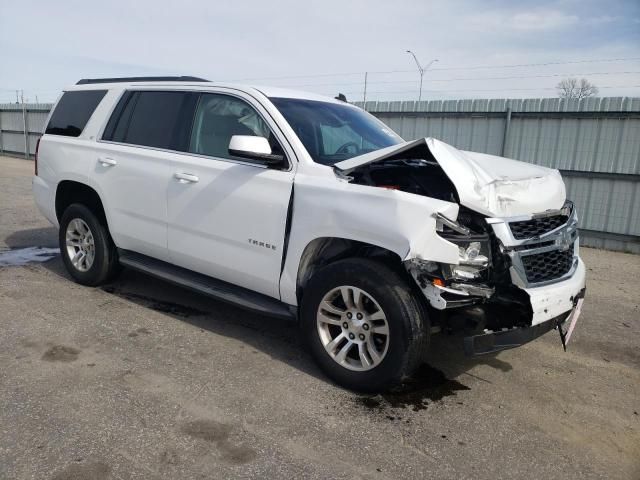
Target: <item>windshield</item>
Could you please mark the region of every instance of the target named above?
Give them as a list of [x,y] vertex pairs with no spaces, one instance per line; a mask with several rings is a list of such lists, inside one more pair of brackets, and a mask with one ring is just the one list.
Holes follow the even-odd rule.
[[314,161],[326,165],[333,165],[338,162],[373,151],[403,142],[401,138],[379,120],[360,109],[347,104],[343,105],[329,102],[284,98],[270,98],[271,101],[285,118],[300,140]]

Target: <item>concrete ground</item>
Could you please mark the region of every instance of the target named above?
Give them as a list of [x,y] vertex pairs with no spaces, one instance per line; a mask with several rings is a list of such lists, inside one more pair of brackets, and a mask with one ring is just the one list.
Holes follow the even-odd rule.
[[[47,262],[0,268],[0,479],[204,479],[245,477],[256,478],[423,478],[454,479],[575,478],[640,479],[640,256],[585,249],[581,250],[589,269],[587,302],[566,354],[555,331],[523,347],[477,360],[464,359],[457,341],[435,336],[432,349],[411,390],[397,395],[363,396],[339,388],[325,378],[310,359],[293,325],[258,316],[129,271],[107,288],[87,288],[71,282],[58,256]],[[56,245],[56,231],[38,214],[30,193],[32,161],[0,158],[0,250]]]

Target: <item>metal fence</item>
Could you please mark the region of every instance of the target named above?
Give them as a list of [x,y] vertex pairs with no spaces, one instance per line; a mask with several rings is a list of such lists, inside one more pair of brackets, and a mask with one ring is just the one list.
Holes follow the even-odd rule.
[[46,119],[53,104],[16,104],[0,104],[0,154],[4,154],[16,156],[22,156],[26,158],[33,158],[37,140],[41,135],[44,129]]
[[436,101],[368,102],[363,106],[407,140],[428,136],[437,138],[462,149],[498,155],[559,169],[566,183],[568,197],[576,203],[580,218],[582,244],[589,246],[640,253],[640,98],[590,98],[582,100],[544,99],[495,99]]
[[[499,155],[559,169],[565,179],[568,197],[576,203],[579,210],[582,245],[640,253],[640,98],[591,98],[580,101],[555,99],[514,99],[382,102],[366,102],[364,107],[408,140],[428,136],[436,137],[461,149]],[[50,104],[0,104],[0,153],[33,158],[37,139],[43,130]]]

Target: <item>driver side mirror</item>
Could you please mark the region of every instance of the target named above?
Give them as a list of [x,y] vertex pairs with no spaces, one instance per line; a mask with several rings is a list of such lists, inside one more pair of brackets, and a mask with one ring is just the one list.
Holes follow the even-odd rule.
[[285,156],[281,155],[273,154],[270,146],[268,140],[264,137],[244,135],[233,135],[230,140],[228,150],[229,154],[237,157],[260,161],[268,166],[278,166],[282,164]]

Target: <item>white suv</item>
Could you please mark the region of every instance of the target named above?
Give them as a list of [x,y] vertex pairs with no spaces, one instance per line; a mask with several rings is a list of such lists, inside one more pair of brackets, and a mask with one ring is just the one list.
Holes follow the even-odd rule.
[[53,110],[38,148],[33,188],[36,201],[43,214],[58,228],[64,264],[77,283],[95,286],[111,280],[121,264],[266,315],[298,318],[312,354],[324,372],[341,385],[358,390],[379,391],[399,383],[420,363],[432,333],[463,331],[465,352],[475,355],[518,346],[556,327],[565,346],[577,320],[585,288],[585,267],[578,255],[577,217],[572,204],[566,200],[564,183],[556,170],[489,155],[460,151],[431,137],[406,142],[373,116],[343,101],[295,91],[219,84],[189,77],[82,80],[62,94]]

